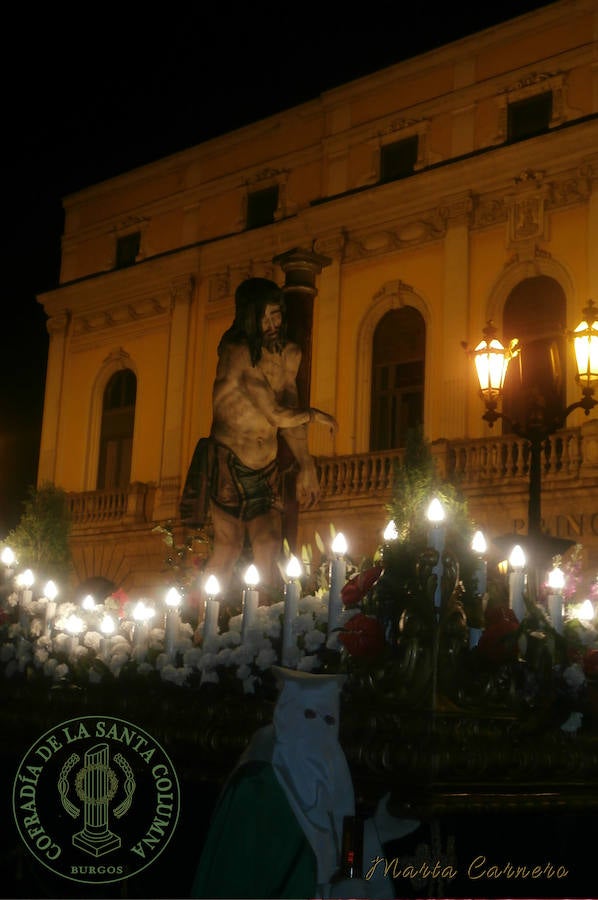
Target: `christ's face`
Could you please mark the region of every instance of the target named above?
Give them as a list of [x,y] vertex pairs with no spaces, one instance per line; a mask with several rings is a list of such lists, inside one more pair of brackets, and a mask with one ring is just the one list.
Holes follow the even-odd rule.
[[277,303],[270,303],[265,306],[260,322],[260,327],[263,339],[263,346],[275,353],[280,348],[280,336],[283,320],[281,306]]

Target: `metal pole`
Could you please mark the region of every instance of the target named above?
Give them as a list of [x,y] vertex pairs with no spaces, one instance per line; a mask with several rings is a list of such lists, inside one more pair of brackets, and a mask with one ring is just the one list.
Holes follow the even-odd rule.
[[542,477],[541,462],[543,442],[543,438],[533,437],[529,439],[530,445],[529,493],[528,508],[528,535],[541,535],[541,481]]

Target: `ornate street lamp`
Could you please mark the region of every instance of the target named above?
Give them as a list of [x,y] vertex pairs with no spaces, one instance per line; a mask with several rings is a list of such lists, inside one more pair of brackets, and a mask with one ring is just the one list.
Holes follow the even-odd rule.
[[522,350],[517,339],[513,339],[506,348],[497,338],[497,331],[492,322],[488,322],[483,332],[485,338],[471,351],[467,351],[474,361],[480,387],[480,395],[486,407],[483,418],[492,427],[499,418],[507,421],[514,434],[528,441],[530,448],[528,525],[528,535],[541,535],[541,468],[542,448],[546,439],[564,425],[566,418],[576,409],[583,409],[587,416],[598,402],[594,396],[598,383],[598,309],[590,299],[583,311],[584,318],[568,336],[574,347],[577,370],[576,379],[582,390],[582,398],[564,409],[556,421],[547,421],[540,406],[536,404],[530,412],[527,423],[514,421],[498,410],[503,398],[504,381],[510,360],[516,357]]

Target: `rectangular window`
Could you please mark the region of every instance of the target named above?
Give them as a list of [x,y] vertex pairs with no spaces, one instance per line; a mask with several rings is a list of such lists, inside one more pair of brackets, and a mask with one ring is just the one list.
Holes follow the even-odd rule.
[[508,142],[515,142],[544,133],[549,130],[552,113],[552,92],[548,91],[525,99],[508,104],[507,137]]
[[384,183],[396,180],[413,174],[417,160],[418,152],[418,136],[414,135],[396,142],[388,144],[382,147],[380,153],[380,181]]
[[117,238],[116,251],[116,257],[115,268],[118,269],[134,265],[140,249],[140,232],[134,232]]
[[250,229],[272,224],[275,220],[275,213],[278,207],[279,193],[278,184],[270,187],[248,194],[247,203],[247,220],[246,227]]

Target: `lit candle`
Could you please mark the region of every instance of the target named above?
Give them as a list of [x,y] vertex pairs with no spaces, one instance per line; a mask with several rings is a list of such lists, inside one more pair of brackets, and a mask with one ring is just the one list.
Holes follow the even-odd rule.
[[28,634],[29,630],[29,617],[28,608],[32,598],[32,592],[31,588],[35,580],[34,574],[31,569],[27,569],[17,576],[17,584],[20,589],[19,616],[19,622],[24,632]]
[[443,564],[442,557],[444,548],[445,536],[445,528],[444,524],[445,514],[443,507],[437,497],[431,501],[426,514],[431,526],[428,533],[428,545],[438,552],[438,559],[433,571],[436,576],[436,583],[434,597],[434,605],[437,610],[440,608],[442,600],[442,586]]
[[338,634],[333,632],[338,625],[342,606],[341,592],[346,580],[346,564],[345,555],[347,551],[347,541],[340,531],[335,537],[332,544],[332,551],[334,555],[330,568],[330,578],[328,624],[328,635],[327,646],[334,649],[338,648]]
[[100,629],[103,635],[100,644],[100,657],[105,663],[108,661],[110,654],[110,647],[111,635],[116,631],[116,625],[112,616],[105,614],[100,623]]
[[550,591],[548,595],[548,610],[553,625],[558,634],[563,634],[563,590],[565,583],[564,573],[559,567],[555,566],[548,575],[548,586]]
[[179,609],[181,602],[181,595],[176,588],[172,587],[168,591],[165,598],[165,602],[168,608],[166,613],[165,634],[165,647],[168,658],[171,663],[174,660],[176,652],[176,644],[178,640],[180,631],[180,616]]
[[256,588],[259,582],[259,574],[255,565],[251,564],[247,569],[244,576],[246,587],[243,593],[242,608],[242,620],[241,637],[244,641],[248,630],[252,628],[255,622],[259,598],[259,593]]
[[593,620],[595,615],[595,611],[594,606],[591,600],[587,597],[579,606],[577,612],[577,618],[582,621],[586,621],[589,622]]
[[7,544],[3,549],[0,555],[0,560],[5,567],[5,574],[8,579],[13,575],[13,568],[16,561],[16,557],[12,549]]
[[135,654],[138,660],[142,661],[145,657],[147,651],[148,637],[148,626],[149,620],[154,614],[154,610],[142,600],[139,600],[133,610],[133,617],[135,621],[134,639],[135,649]]
[[58,589],[55,583],[51,580],[49,580],[44,587],[44,596],[46,600],[45,609],[45,622],[44,624],[46,633],[50,633],[52,629],[53,624],[56,614],[57,603],[56,602],[56,598],[58,594]]
[[509,577],[509,605],[520,623],[524,617],[525,611],[525,606],[523,594],[524,590],[524,580],[525,578],[523,570],[526,562],[526,558],[523,550],[520,545],[515,545],[509,557],[509,563],[511,567],[511,571]]
[[92,595],[88,594],[83,599],[81,603],[82,609],[86,611],[92,611],[96,608],[96,604],[94,599]]
[[[478,556],[475,574],[477,588],[475,614],[481,618],[477,621],[481,621],[485,611],[487,599],[486,593],[487,581],[487,564],[485,556],[487,549],[487,543],[485,537],[479,529],[474,534],[471,545],[473,552]],[[470,648],[477,646],[481,637],[483,630],[482,626],[473,626],[469,625],[469,644]]]
[[282,665],[287,665],[290,663],[289,652],[295,641],[293,630],[293,624],[298,612],[298,604],[300,593],[300,584],[301,566],[298,560],[295,556],[291,555],[286,570],[287,581],[285,585],[285,594],[283,624],[283,630],[281,659]]
[[210,637],[216,636],[218,632],[219,602],[215,597],[220,591],[220,586],[218,580],[214,575],[210,575],[207,580],[205,586],[205,590],[207,595],[205,617],[203,633],[204,639]]
[[79,635],[85,629],[85,624],[82,618],[72,613],[66,620],[65,623],[66,630],[70,633],[71,637],[69,644],[69,656],[76,658],[77,650],[79,646]]

